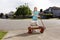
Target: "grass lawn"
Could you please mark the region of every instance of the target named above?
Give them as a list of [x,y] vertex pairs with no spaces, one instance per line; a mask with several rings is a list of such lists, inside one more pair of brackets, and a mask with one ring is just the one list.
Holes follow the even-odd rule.
[[0,31],[0,40],[2,39],[7,32]]

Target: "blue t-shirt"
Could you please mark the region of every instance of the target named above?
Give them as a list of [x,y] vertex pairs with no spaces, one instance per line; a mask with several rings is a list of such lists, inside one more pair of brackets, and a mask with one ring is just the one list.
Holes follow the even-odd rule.
[[32,18],[34,21],[37,21],[39,12],[38,11],[34,11],[34,14]]

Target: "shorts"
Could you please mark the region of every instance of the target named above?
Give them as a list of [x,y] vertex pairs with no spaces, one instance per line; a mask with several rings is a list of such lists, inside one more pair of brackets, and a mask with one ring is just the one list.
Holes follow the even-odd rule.
[[34,26],[38,26],[38,21],[31,21],[31,24],[29,25]]

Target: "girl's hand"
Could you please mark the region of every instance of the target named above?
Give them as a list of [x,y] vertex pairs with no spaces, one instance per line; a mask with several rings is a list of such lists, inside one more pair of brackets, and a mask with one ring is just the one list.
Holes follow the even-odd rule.
[[37,17],[40,18],[40,16]]

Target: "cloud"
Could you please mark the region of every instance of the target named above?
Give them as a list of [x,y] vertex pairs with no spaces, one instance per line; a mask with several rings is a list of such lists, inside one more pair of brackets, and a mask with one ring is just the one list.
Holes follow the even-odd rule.
[[55,6],[60,6],[60,0],[0,0],[0,12],[7,13],[11,11],[16,11],[16,7],[17,7],[24,4],[24,3],[28,3],[28,5],[31,9],[32,11],[35,5],[38,9],[39,11],[42,7],[42,9],[45,9],[51,6],[57,5]]
[[51,2],[53,6],[57,6],[60,7],[60,0],[49,0],[50,2],[50,4]]

